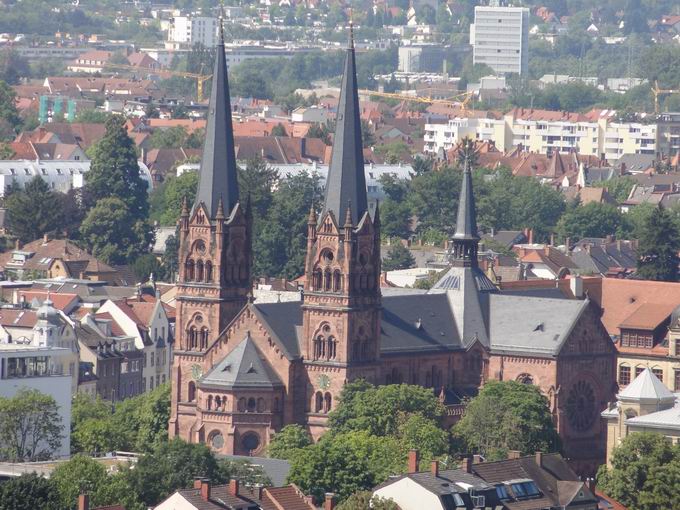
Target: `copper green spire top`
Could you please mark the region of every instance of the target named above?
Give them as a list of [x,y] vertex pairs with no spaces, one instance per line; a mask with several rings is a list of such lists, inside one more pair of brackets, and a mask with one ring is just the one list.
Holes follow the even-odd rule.
[[216,50],[216,56],[212,78],[212,86],[207,117],[206,135],[201,162],[199,184],[195,205],[204,202],[212,219],[216,215],[219,201],[221,196],[224,202],[224,208],[228,215],[239,200],[239,194],[234,146],[230,96],[229,90],[222,23],[222,18],[220,15],[219,28],[219,41]]

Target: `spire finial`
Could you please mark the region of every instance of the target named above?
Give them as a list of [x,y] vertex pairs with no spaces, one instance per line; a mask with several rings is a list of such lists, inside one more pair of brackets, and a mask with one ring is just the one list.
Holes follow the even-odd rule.
[[189,212],[187,199],[186,195],[184,195],[182,201],[181,217],[187,217],[189,216]]
[[224,219],[225,217],[223,201],[222,195],[220,193],[220,197],[218,203],[218,207],[216,213],[216,219]]
[[224,20],[225,16],[224,9],[224,1],[220,0],[219,11],[218,21],[219,25],[219,40],[220,44],[224,44]]
[[308,224],[311,225],[316,225],[317,221],[317,218],[316,211],[313,203],[310,208],[310,211],[308,219]]

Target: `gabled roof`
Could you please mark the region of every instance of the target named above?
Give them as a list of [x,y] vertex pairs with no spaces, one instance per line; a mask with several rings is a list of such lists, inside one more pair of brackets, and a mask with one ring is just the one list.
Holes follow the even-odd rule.
[[622,391],[618,395],[619,400],[630,401],[634,401],[659,402],[657,403],[668,402],[673,403],[675,400],[675,396],[653,373],[651,369],[647,367]]
[[619,329],[630,329],[653,330],[660,326],[669,318],[676,306],[674,303],[643,303],[619,324]]
[[342,225],[345,221],[347,208],[350,208],[352,225],[357,225],[368,208],[368,203],[364,170],[364,161],[355,59],[354,45],[350,33],[350,42],[346,56],[336,120],[336,128],[333,140],[332,154],[325,191],[325,198],[323,212],[332,211],[337,221]]
[[215,58],[205,140],[203,148],[198,189],[194,205],[204,203],[211,219],[215,218],[219,202],[223,200],[223,206],[228,216],[239,200],[239,190],[238,186],[233,134],[230,97],[222,25],[219,30],[220,35]]
[[261,356],[252,339],[248,336],[207,373],[199,382],[199,387],[216,387],[224,389],[270,389],[282,386],[282,382],[268,363]]

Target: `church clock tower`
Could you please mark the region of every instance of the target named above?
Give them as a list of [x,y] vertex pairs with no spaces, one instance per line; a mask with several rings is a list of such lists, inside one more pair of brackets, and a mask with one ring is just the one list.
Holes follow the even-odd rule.
[[179,222],[179,280],[177,286],[177,318],[172,379],[172,401],[169,433],[191,441],[191,420],[196,404],[196,381],[200,378],[203,355],[226,327],[246,304],[251,287],[251,231],[252,219],[249,206],[243,207],[239,199],[230,102],[222,24],[220,19],[220,35],[216,53],[204,146],[197,195],[192,208],[184,201]]
[[368,210],[353,39],[350,35],[338,108],[336,128],[322,212],[319,217],[312,209],[308,223],[308,240],[305,272],[306,278],[303,306],[303,343],[301,347],[308,378],[308,405],[310,430],[315,433],[315,423],[321,427],[325,421],[322,416],[332,409],[334,401],[345,382],[360,376],[375,380],[374,373],[379,354],[381,296],[379,283],[380,269],[380,226],[378,208],[372,219]]

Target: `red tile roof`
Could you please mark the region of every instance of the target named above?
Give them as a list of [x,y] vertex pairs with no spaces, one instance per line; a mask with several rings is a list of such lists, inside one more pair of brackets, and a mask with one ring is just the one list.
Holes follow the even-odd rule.
[[13,327],[32,328],[35,324],[37,320],[37,315],[35,311],[22,309],[0,309],[0,325],[7,327]]
[[[49,293],[49,297],[53,304],[54,308],[63,311],[67,310],[79,300],[79,296],[77,294],[67,293]],[[47,298],[48,294],[47,292],[38,291],[34,291],[19,291],[18,295],[19,299],[29,303],[34,299],[36,299],[42,303]]]

